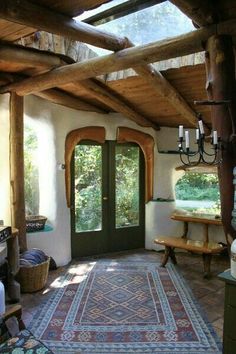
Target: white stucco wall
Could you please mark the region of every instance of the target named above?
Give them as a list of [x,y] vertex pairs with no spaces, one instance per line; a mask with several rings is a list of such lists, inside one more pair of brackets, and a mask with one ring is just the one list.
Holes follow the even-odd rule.
[[[115,140],[117,126],[125,126],[146,132],[154,137],[156,143],[155,147],[154,198],[174,198],[174,183],[181,174],[174,171],[175,167],[181,164],[178,155],[158,153],[157,146],[160,151],[175,150],[177,145],[177,129],[164,128],[157,132],[150,128],[143,128],[118,114],[105,115],[94,113],[77,111],[50,103],[35,97],[25,97],[25,120],[29,122],[35,127],[38,134],[40,183],[41,190],[40,195],[40,214],[46,215],[54,230],[49,232],[32,233],[27,235],[28,248],[36,247],[40,248],[53,257],[59,266],[66,264],[71,260],[70,231],[70,212],[66,205],[64,175],[64,170],[58,169],[58,164],[64,163],[64,147],[66,135],[72,130],[87,126],[106,126],[106,140]],[[146,206],[146,249],[157,249],[153,242],[156,234],[179,236],[182,232],[182,223],[170,221],[170,214],[175,208],[175,202],[163,202],[151,201]],[[0,124],[1,128],[0,143],[1,152],[0,157],[0,219],[4,219],[6,224],[10,224],[9,181],[9,170],[8,166],[9,156],[8,148],[9,130],[8,107],[8,95],[0,96]],[[210,236],[214,235],[215,239],[224,241],[224,237],[220,228],[210,226]],[[190,225],[190,236],[197,239],[201,233],[201,225]]]

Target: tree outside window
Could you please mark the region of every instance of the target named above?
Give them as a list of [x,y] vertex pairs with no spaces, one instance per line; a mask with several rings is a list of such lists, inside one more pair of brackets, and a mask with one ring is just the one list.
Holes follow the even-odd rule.
[[218,178],[217,174],[209,173],[186,172],[184,176],[178,180],[175,187],[176,199],[176,204],[177,208],[181,208],[190,212],[196,213],[220,215],[221,212],[220,207],[220,198]]
[[24,133],[24,175],[25,199],[26,215],[39,215],[39,176],[37,160],[37,155],[38,143],[36,134],[34,130],[29,126],[25,124]]

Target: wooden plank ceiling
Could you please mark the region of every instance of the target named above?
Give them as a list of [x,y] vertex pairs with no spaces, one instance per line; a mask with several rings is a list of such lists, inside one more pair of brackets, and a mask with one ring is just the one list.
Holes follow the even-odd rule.
[[[63,0],[31,0],[30,3],[35,3],[43,7],[51,9],[56,11],[59,13],[67,15],[71,17],[75,17],[81,14],[85,11],[93,9],[111,0],[71,0],[67,1]],[[3,19],[0,19],[0,40],[15,41],[31,34],[38,30],[37,28],[28,27],[20,24],[7,21]]]
[[79,0],[81,1],[75,0],[71,0],[67,1],[63,0],[34,0],[30,1],[38,4],[57,11],[58,12],[69,15],[70,17],[74,17],[79,15],[83,13],[85,11],[93,9],[103,4],[104,3],[111,1],[112,0]]
[[[190,125],[183,117],[176,113],[175,108],[169,104],[166,99],[155,93],[151,86],[146,83],[144,79],[138,76],[131,76],[127,78],[113,81],[108,81],[108,85],[122,96],[124,96],[144,115],[149,116],[151,120],[161,126],[177,127],[179,120],[186,126]],[[202,100],[207,99],[205,91],[205,68],[203,64],[192,66],[187,66],[168,70],[162,73],[168,80],[181,94],[192,108],[197,109],[194,105],[194,100]],[[210,125],[211,123],[210,116],[210,112],[207,106],[198,107],[198,112],[203,114],[205,122]]]
[[[64,92],[72,98],[70,107],[77,107],[77,103],[72,100],[77,99],[82,100],[82,106],[78,105],[78,109],[95,111],[100,112],[112,112],[117,111],[117,105],[124,103],[124,109],[121,113],[128,112],[128,116],[132,119],[133,111],[137,112],[138,120],[144,118],[144,127],[146,121],[150,121],[153,127],[162,126],[177,127],[180,123],[193,128],[194,125],[188,117],[177,110],[174,104],[170,104],[168,97],[162,94],[142,76],[137,75],[134,71],[128,69],[128,74],[117,76],[119,79],[114,80],[114,75],[108,75],[105,81],[89,79],[81,82],[75,82],[62,84],[57,86],[58,92],[55,91],[40,93],[39,96],[56,102],[62,94]],[[202,100],[207,99],[205,87],[205,66],[203,62],[196,65],[182,65],[178,68],[173,68],[157,73],[164,82],[171,86],[171,90],[175,90],[181,96],[192,113],[196,112],[196,106],[193,105],[194,100]],[[15,62],[11,60],[3,59],[1,55],[1,43],[0,46],[0,84],[6,84],[12,81],[21,79],[25,77],[34,76],[55,68],[55,66],[68,65],[72,60],[60,57],[62,62],[57,65],[50,61],[46,64],[32,62],[32,65],[22,60]],[[72,0],[68,1],[60,0],[32,0],[30,2],[52,10],[56,13],[65,15],[71,18],[80,14],[89,9],[95,8],[108,1],[100,0]],[[36,32],[39,28],[33,28],[14,22],[0,18],[0,40],[13,42]],[[217,11],[218,21],[236,19],[236,4],[235,0],[217,0]],[[210,109],[206,106],[197,107],[197,111],[203,114],[205,125],[211,127]],[[172,2],[181,8],[185,13],[190,12],[185,0],[173,0]],[[203,1],[199,0],[198,3],[207,4]],[[35,46],[33,37],[31,45]],[[190,0],[190,7],[193,0]],[[9,79],[8,74],[12,74]]]

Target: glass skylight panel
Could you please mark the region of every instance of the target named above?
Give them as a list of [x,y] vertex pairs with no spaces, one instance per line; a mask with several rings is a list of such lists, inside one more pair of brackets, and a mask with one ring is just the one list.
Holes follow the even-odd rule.
[[164,39],[168,37],[171,37],[192,31],[194,27],[190,19],[185,15],[176,7],[168,1],[131,14],[113,21],[103,24],[98,27],[116,34],[120,36],[128,36],[136,45],[148,43],[158,40]]
[[[120,37],[127,37],[136,45],[141,45],[183,34],[195,30],[191,20],[169,1],[164,2],[147,8],[143,10],[132,13],[128,15],[98,26],[97,28],[116,34]],[[100,55],[103,55],[109,53],[109,51],[94,47],[91,48]],[[105,5],[113,4],[114,5],[125,1],[117,0]],[[101,10],[102,6],[98,8]]]
[[79,16],[74,19],[76,19],[80,21],[82,21],[98,13],[104,12],[103,11],[111,8],[119,4],[126,2],[128,0],[114,0],[107,3],[106,3],[92,10],[86,11],[82,14]]

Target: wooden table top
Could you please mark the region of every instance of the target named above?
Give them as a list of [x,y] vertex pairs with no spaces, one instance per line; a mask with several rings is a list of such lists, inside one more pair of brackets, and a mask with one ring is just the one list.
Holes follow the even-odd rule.
[[215,218],[213,215],[212,217],[208,216],[201,216],[197,215],[197,216],[186,214],[179,214],[175,213],[171,215],[171,219],[173,220],[180,221],[198,223],[207,224],[211,224],[221,226],[222,224],[222,220],[219,218]]

